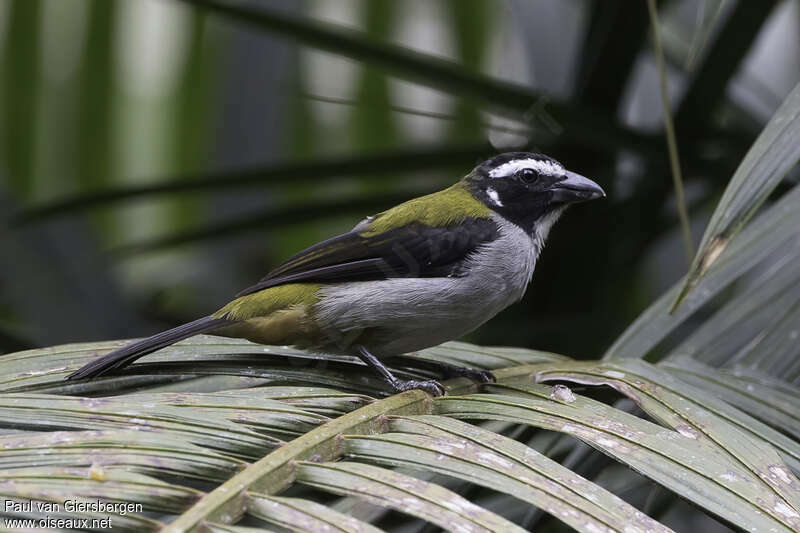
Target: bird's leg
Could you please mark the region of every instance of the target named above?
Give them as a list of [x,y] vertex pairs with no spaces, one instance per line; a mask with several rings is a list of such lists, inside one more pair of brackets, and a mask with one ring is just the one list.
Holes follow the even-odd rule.
[[445,389],[438,381],[432,380],[401,380],[397,378],[374,356],[362,345],[357,345],[357,356],[368,365],[380,373],[384,380],[390,384],[394,391],[399,392],[415,389],[420,389],[434,396],[441,396],[445,394]]
[[458,377],[466,377],[479,383],[483,383],[496,382],[496,378],[492,371],[460,366],[438,361],[424,360],[401,356],[399,356],[394,359],[402,361],[404,365],[419,367],[439,373],[446,379]]

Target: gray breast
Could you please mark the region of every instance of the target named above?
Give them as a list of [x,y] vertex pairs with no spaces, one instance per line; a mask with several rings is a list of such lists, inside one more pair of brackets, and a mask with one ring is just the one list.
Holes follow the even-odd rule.
[[468,276],[448,278],[397,278],[375,281],[335,284],[322,289],[320,300],[315,309],[316,319],[330,341],[322,349],[348,353],[353,344],[363,344],[377,357],[395,355],[429,347],[460,337],[476,328],[505,308],[522,297],[532,276],[543,239],[532,238],[517,226],[497,216],[496,221],[500,228],[500,238],[479,248],[467,259]]

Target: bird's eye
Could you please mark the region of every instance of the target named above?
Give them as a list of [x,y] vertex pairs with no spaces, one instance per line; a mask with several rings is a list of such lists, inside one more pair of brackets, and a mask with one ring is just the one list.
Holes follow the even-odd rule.
[[530,184],[535,182],[539,178],[538,173],[534,170],[530,168],[523,168],[517,172],[517,178],[525,183]]

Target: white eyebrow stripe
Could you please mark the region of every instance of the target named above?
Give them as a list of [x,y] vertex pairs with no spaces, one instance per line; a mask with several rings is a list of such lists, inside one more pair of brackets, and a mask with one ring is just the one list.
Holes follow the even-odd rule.
[[508,176],[521,169],[526,168],[532,168],[541,174],[551,176],[563,176],[566,170],[560,165],[547,160],[531,159],[518,159],[510,161],[499,166],[489,172],[491,178],[503,177]]

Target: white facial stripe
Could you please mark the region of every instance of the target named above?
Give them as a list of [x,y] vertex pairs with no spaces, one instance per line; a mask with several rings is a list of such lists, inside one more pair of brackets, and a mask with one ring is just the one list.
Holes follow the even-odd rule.
[[501,207],[503,206],[503,204],[500,200],[497,191],[491,188],[487,188],[487,194],[492,201],[493,201],[496,206]]
[[563,176],[566,170],[559,164],[544,160],[534,159],[517,159],[505,163],[490,171],[489,175],[491,178],[506,177],[523,168],[531,168],[544,175],[551,176]]

